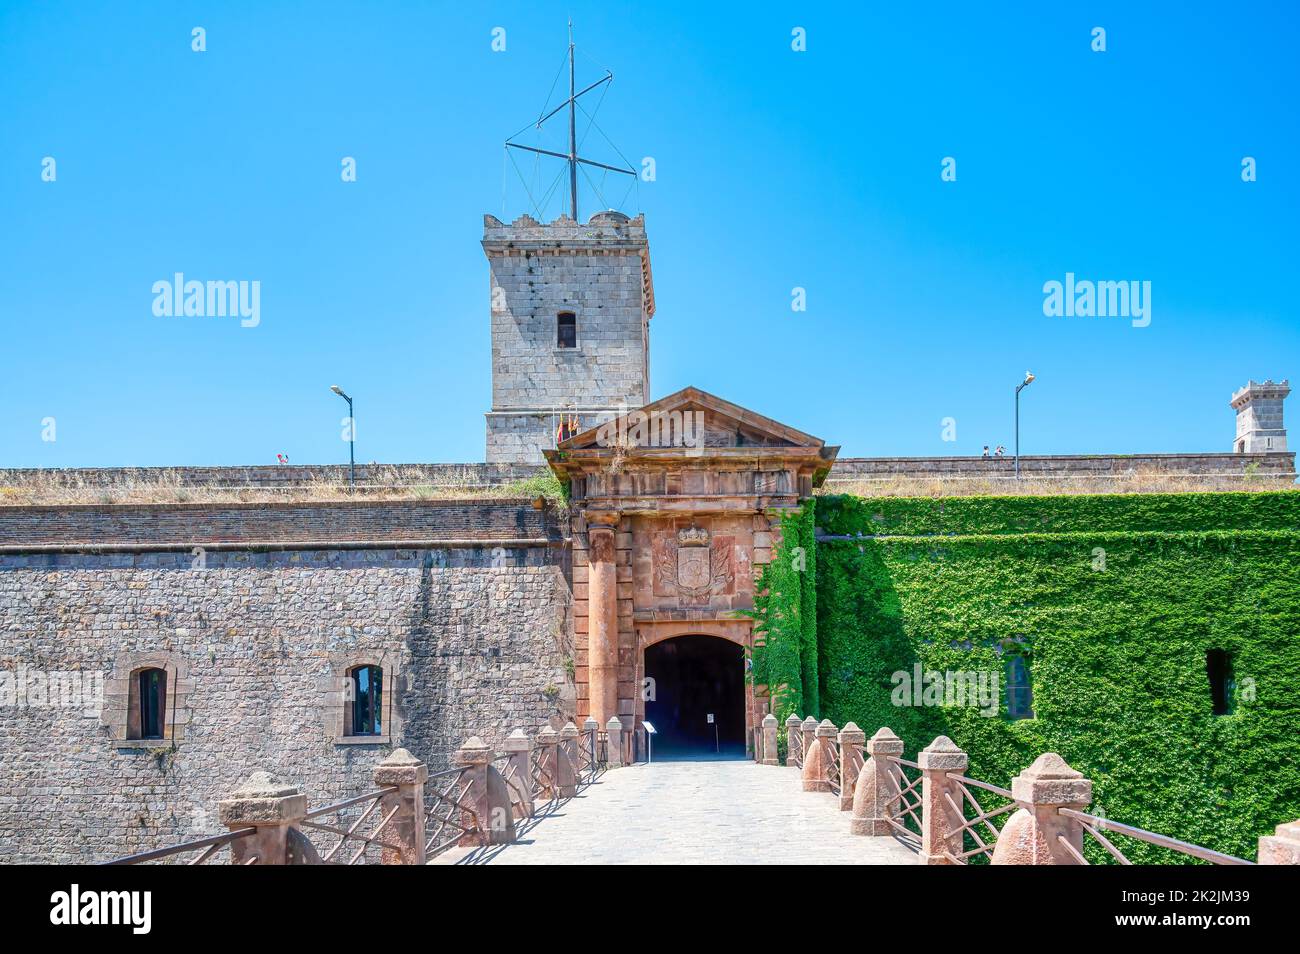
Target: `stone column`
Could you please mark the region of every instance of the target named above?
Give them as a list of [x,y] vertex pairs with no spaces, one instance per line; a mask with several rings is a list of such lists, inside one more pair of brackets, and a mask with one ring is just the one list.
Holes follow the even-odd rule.
[[862,747],[865,741],[865,733],[851,721],[840,731],[838,739],[840,747],[841,767],[841,783],[839,799],[841,811],[852,811],[856,782],[860,771],[862,758]]
[[1275,835],[1260,836],[1257,859],[1259,865],[1300,865],[1300,820],[1276,826]]
[[918,754],[917,762],[923,776],[921,796],[922,814],[922,834],[918,864],[943,865],[954,863],[947,855],[959,855],[962,850],[964,817],[961,808],[963,795],[948,776],[963,774],[968,765],[968,756],[945,736],[939,736]]
[[855,785],[850,830],[852,834],[877,836],[892,835],[895,830],[889,822],[900,814],[899,787],[888,759],[902,756],[903,742],[887,727],[881,727],[866,744],[868,757]]
[[606,763],[608,769],[622,767],[622,722],[616,717],[611,717],[606,725],[607,738],[606,755]]
[[382,863],[388,865],[422,865],[426,862],[425,787],[428,776],[427,766],[404,748],[397,748],[374,768],[372,775],[373,784],[381,788],[397,787],[397,791],[384,795],[377,809],[381,817],[387,817],[393,809],[398,809],[379,836],[381,841],[399,844],[400,850],[384,847],[382,851]]
[[770,712],[764,716],[761,725],[762,755],[761,764],[774,766],[779,765],[778,752],[778,734],[779,724],[775,715]]
[[453,765],[464,769],[462,784],[469,783],[461,800],[460,824],[466,830],[456,843],[461,846],[479,846],[489,844],[492,825],[492,808],[488,794],[488,767],[493,755],[492,749],[475,735],[464,742],[451,758]]
[[538,796],[551,800],[559,798],[559,734],[552,728],[547,726],[538,733],[537,740],[538,747],[542,750],[539,760],[539,764],[542,771]]
[[1045,753],[1013,780],[1011,789],[1016,802],[1030,805],[1031,809],[1021,808],[1014,812],[1001,831],[992,854],[991,863],[1011,865],[1073,865],[1079,862],[1060,844],[1063,837],[1076,851],[1081,852],[1083,831],[1078,821],[1059,814],[1060,807],[1083,811],[1092,800],[1092,783],[1072,768],[1056,753]]
[[576,771],[577,761],[577,744],[578,730],[574,722],[569,722],[561,730],[559,734],[558,767],[558,792],[560,798],[571,798],[577,794],[578,776]]
[[314,850],[302,835],[299,827],[307,809],[307,798],[297,788],[278,779],[267,772],[259,771],[254,773],[226,799],[219,801],[219,818],[221,823],[232,830],[255,827],[256,833],[231,841],[231,863],[237,866],[254,862],[259,865],[280,865],[319,862]]
[[617,514],[589,514],[588,545],[588,674],[589,712],[600,724],[618,715],[618,612],[615,537],[613,524],[617,521]]
[[803,761],[806,762],[815,744],[816,732],[818,725],[818,721],[811,715],[805,719],[800,728],[803,748]]
[[830,777],[835,756],[833,747],[836,730],[833,724],[827,719],[815,727],[812,743],[806,751],[802,771],[802,787],[805,792],[832,792]]
[[504,741],[503,750],[510,755],[511,778],[508,783],[511,789],[512,803],[517,806],[519,818],[530,818],[534,813],[532,790],[531,767],[533,746],[523,729],[515,729]]
[[802,721],[796,714],[792,714],[786,719],[787,747],[787,757],[786,762],[787,766],[800,766],[802,762],[801,752],[801,727]]

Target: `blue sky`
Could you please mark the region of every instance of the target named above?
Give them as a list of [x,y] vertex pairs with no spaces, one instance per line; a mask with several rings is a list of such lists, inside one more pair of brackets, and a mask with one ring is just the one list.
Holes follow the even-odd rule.
[[[140,465],[346,461],[333,382],[356,396],[359,460],[479,461],[490,394],[487,266],[479,244],[483,212],[514,215],[530,210],[528,196],[503,162],[502,141],[538,114],[564,54],[566,16],[575,18],[581,84],[608,66],[616,77],[596,120],[626,157],[655,157],[657,181],[640,183],[623,209],[647,214],[659,311],[650,326],[653,397],[693,384],[841,445],[843,455],[977,454],[983,442],[1012,444],[1012,389],[1028,368],[1039,377],[1022,399],[1024,453],[1229,450],[1234,432],[1228,396],[1249,378],[1300,376],[1297,248],[1300,18],[1295,4],[891,4],[805,12],[795,5],[350,3],[70,3],[0,0],[0,466]],[[154,317],[152,284],[180,272],[191,278],[261,281],[261,322]],[[1045,317],[1042,284],[1070,271],[1082,279],[1151,281],[1151,325],[1140,329],[1123,318]],[[585,151],[610,162],[619,156],[594,132]],[[357,182],[341,182],[341,157],[356,157]],[[1257,159],[1258,182],[1241,181],[1242,157]],[[206,53],[190,50],[193,27],[206,29]],[[1106,28],[1106,52],[1091,51],[1093,26]],[[956,158],[957,181],[941,182],[941,161]],[[791,311],[793,287],[806,288],[807,311]],[[807,51],[791,50],[792,28],[806,29]],[[956,418],[957,441],[942,440],[943,418]],[[56,159],[56,181],[41,181],[45,156]],[[506,29],[506,52],[491,51],[496,26]],[[51,416],[57,440],[41,439]]]

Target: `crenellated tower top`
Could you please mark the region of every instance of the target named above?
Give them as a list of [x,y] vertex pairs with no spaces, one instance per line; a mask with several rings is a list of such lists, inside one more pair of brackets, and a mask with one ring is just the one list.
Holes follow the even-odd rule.
[[485,215],[482,245],[491,270],[492,408],[487,417],[487,461],[493,463],[541,463],[543,450],[553,448],[568,434],[583,431],[649,401],[649,322],[656,309],[644,217],[604,210],[582,224],[565,214],[547,223],[525,214],[506,224],[493,215]]

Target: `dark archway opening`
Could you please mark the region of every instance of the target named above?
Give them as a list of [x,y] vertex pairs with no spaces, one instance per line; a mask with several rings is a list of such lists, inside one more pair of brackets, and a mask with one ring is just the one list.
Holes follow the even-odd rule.
[[658,733],[653,740],[654,758],[743,758],[745,754],[745,711],[744,652],[741,646],[719,637],[693,635],[670,638],[645,649],[645,674],[648,679],[644,718],[654,724]]

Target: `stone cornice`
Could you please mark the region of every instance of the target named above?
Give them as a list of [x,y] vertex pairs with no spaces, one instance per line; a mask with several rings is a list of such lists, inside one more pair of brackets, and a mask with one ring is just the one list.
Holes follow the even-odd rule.
[[763,513],[771,511],[797,510],[801,506],[799,497],[795,494],[765,495],[680,495],[599,496],[587,498],[582,503],[594,513],[606,513],[614,509],[624,515],[719,514],[736,513]]

